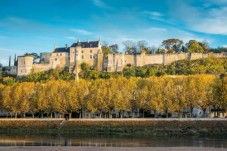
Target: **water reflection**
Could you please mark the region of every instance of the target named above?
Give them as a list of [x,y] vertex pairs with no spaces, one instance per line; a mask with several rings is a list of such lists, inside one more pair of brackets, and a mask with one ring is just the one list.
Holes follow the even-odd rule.
[[227,148],[227,138],[214,138],[202,137],[204,138],[198,137],[142,137],[120,136],[105,136],[101,135],[93,136],[88,136],[66,135],[26,135],[0,134],[0,146],[88,146],[111,147],[178,147],[182,146],[195,147],[214,147]]

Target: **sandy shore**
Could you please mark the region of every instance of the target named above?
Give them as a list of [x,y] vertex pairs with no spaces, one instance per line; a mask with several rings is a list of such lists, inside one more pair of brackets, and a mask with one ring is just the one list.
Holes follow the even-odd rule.
[[41,146],[22,147],[16,146],[18,147],[0,147],[0,151],[227,151],[227,148],[215,148],[197,147],[60,147],[62,146],[57,147]]

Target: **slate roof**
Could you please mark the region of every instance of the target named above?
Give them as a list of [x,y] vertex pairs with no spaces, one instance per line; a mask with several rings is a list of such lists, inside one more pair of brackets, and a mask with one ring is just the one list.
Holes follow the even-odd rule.
[[99,43],[99,41],[88,41],[86,42],[79,42],[72,44],[71,48],[72,47],[81,46],[83,48],[89,48],[98,47]]
[[53,53],[60,53],[65,52],[69,53],[70,49],[68,46],[67,48],[65,47],[63,48],[55,48]]

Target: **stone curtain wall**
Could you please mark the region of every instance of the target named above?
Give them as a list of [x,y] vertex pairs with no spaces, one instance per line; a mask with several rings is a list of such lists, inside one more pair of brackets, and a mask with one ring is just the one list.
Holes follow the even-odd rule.
[[[63,68],[69,66],[69,62],[71,67],[73,65],[76,63],[74,61],[77,61],[78,65],[79,65],[83,62],[90,64],[88,65],[96,66],[98,71],[105,70],[108,72],[112,72],[121,71],[127,66],[139,66],[160,64],[165,65],[170,64],[173,62],[180,60],[188,59],[193,60],[204,58],[213,57],[219,58],[226,57],[227,53],[208,53],[210,54],[194,53],[190,54],[190,53],[168,54],[147,54],[143,53],[135,55],[119,53],[117,54],[108,54],[107,59],[106,57],[104,62],[102,54],[97,54],[98,48],[95,52],[93,48],[91,53],[90,51],[90,47],[88,50],[83,49],[85,53],[82,54],[87,58],[81,59],[82,53],[78,54],[81,56],[78,56],[77,60],[75,60],[72,56],[69,61],[69,58],[68,53],[52,53],[50,56],[49,60],[49,64],[44,63],[38,64],[33,64],[33,57],[29,56],[26,56],[18,57],[18,65],[17,76],[21,76],[28,75],[31,71],[32,67],[34,70],[34,72],[38,72],[45,71],[52,69],[54,69],[58,66]],[[90,58],[90,55],[94,56],[92,57],[94,58]],[[81,51],[79,48],[77,51]],[[69,52],[72,53],[72,50]]]
[[128,66],[126,65],[139,66],[161,64],[165,65],[170,64],[173,62],[180,60],[188,59],[193,60],[204,58],[212,57],[219,58],[226,57],[227,55],[227,53],[208,53],[210,54],[194,53],[190,54],[190,53],[168,54],[145,54],[143,53],[135,55],[125,54],[120,53],[118,54],[108,54],[108,58],[104,65],[107,69],[107,73],[108,72],[122,71],[124,67]]

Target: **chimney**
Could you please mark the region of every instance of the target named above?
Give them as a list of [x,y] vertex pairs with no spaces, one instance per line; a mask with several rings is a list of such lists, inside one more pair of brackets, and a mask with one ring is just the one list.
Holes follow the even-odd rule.
[[80,43],[80,40],[79,37],[77,43]]
[[68,46],[68,45],[66,44],[65,46],[67,50]]

